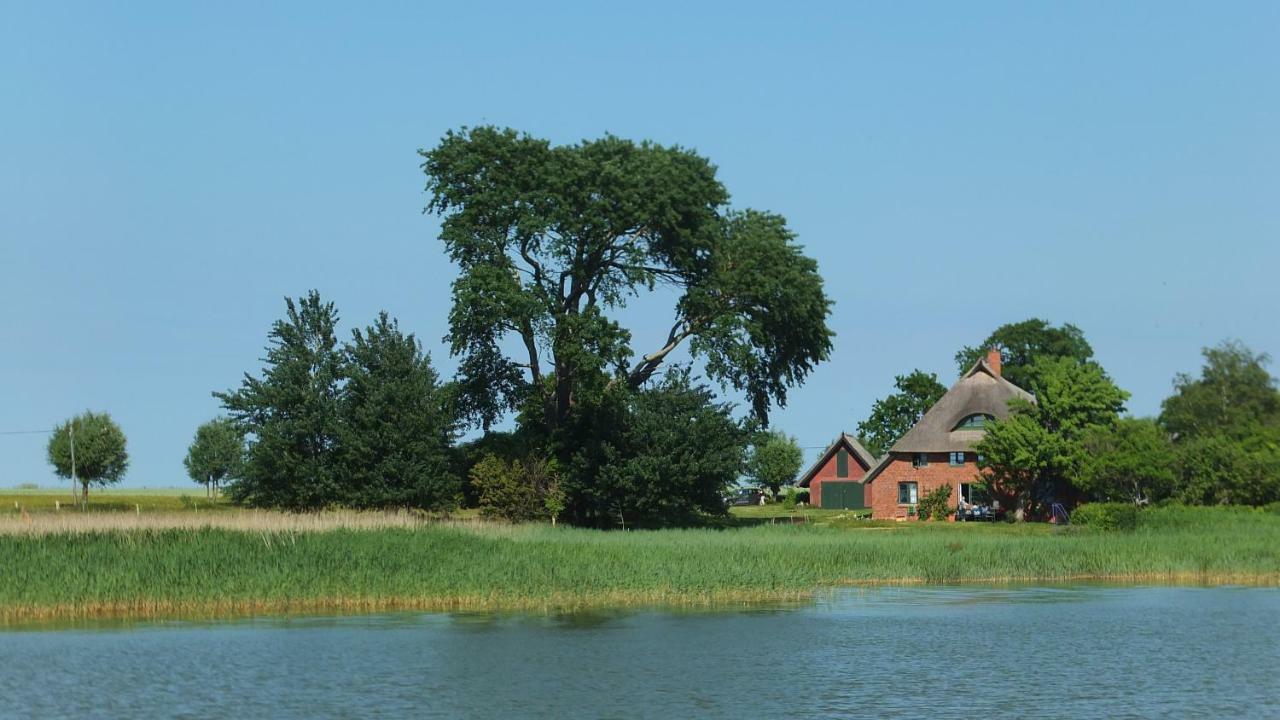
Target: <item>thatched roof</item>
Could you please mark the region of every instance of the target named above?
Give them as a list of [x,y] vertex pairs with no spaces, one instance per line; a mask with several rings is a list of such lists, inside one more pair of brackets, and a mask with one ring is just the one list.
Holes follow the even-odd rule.
[[844,448],[850,453],[864,470],[869,470],[875,463],[875,459],[860,443],[854,435],[843,433],[828,446],[814,463],[801,475],[798,483],[798,487],[809,487],[811,481],[816,474],[831,458],[839,449]]
[[941,399],[928,410],[916,425],[890,448],[890,453],[941,452],[968,451],[983,437],[984,431],[979,429],[956,429],[959,424],[970,416],[979,414],[1001,419],[1009,416],[1009,401],[1015,398],[1036,402],[1033,395],[1006,380],[983,359],[978,361]]

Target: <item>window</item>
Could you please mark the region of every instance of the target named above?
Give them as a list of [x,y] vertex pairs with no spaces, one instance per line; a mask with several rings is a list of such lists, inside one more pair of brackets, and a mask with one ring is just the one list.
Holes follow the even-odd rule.
[[929,464],[928,453],[915,453],[913,457],[913,467],[918,468],[926,467]]
[[949,455],[949,464],[952,466],[961,466],[965,464],[965,452],[951,452]]
[[918,486],[916,482],[900,482],[898,485],[898,504],[913,505],[917,504],[918,494]]
[[848,451],[842,448],[836,453],[836,478],[849,478],[849,466],[848,462],[849,456]]
[[960,483],[960,501],[966,505],[988,505],[992,501],[989,493],[984,485],[976,483]]
[[983,430],[988,422],[994,420],[994,417],[986,414],[973,414],[966,417],[955,426],[954,430]]

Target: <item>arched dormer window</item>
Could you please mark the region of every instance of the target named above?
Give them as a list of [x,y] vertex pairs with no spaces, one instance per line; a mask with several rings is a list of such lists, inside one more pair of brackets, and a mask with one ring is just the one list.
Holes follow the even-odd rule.
[[967,416],[956,425],[954,430],[983,430],[987,424],[995,419],[993,416],[979,413]]

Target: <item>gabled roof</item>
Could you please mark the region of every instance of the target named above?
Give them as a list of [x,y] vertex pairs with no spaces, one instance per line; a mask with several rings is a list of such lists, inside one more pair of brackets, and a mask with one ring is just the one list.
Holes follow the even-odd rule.
[[811,481],[816,474],[831,458],[842,447],[847,450],[866,471],[875,464],[875,459],[860,443],[855,436],[843,432],[831,445],[827,447],[815,462],[801,475],[797,487],[808,487]]
[[868,473],[864,482],[869,482],[886,466],[893,454],[906,453],[968,451],[983,437],[985,431],[977,429],[955,429],[966,418],[977,413],[1003,419],[1009,416],[1009,402],[1015,398],[1035,403],[1035,397],[1002,377],[982,358],[952,386],[942,398],[930,408],[911,430],[894,444],[884,458]]

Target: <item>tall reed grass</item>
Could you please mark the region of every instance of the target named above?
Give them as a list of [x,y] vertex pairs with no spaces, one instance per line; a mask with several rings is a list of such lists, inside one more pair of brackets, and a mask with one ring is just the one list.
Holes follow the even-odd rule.
[[864,583],[919,583],[1105,580],[1115,582],[1280,584],[1280,515],[1243,513],[1175,518],[1130,532],[1050,531],[1043,527],[912,523],[912,527],[851,530],[806,526],[769,526],[728,530],[602,532],[560,527],[427,523],[385,515],[386,525],[365,525],[368,514],[349,514],[348,525],[322,531],[305,516],[273,517],[271,525],[216,526],[5,533],[0,536],[0,619],[7,622],[99,616],[147,617],[307,611],[366,611],[392,609],[556,609],[643,604],[708,604],[801,598],[823,587]]

